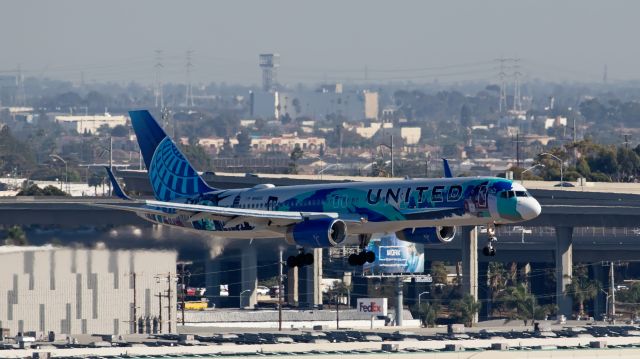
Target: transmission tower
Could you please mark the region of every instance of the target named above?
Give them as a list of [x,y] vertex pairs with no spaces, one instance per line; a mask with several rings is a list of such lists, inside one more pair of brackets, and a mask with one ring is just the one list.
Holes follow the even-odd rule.
[[501,113],[507,108],[506,91],[506,79],[507,75],[506,74],[505,65],[508,59],[502,57],[496,60],[499,64],[499,73],[498,75],[500,82],[499,109]]
[[24,77],[20,65],[18,65],[16,79],[16,86],[17,84],[16,91],[15,104],[18,106],[24,106],[26,102],[26,97],[24,85]]
[[521,95],[520,88],[520,77],[523,75],[520,71],[520,63],[519,65],[520,59],[518,58],[513,59],[514,65],[514,70],[513,74],[514,78],[514,91],[513,108],[514,112],[522,110]]
[[155,50],[156,57],[155,55],[156,62],[155,66],[156,74],[155,100],[155,106],[157,107],[164,108],[163,87],[162,77],[163,63],[162,64],[163,56],[163,50]]
[[191,74],[193,66],[192,61],[192,57],[193,51],[189,49],[186,53],[186,92],[185,105],[188,107],[193,107],[194,105],[193,93],[192,89]]

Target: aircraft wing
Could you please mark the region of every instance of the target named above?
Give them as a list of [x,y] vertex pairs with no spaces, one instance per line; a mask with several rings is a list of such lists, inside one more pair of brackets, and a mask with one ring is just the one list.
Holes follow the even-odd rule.
[[285,226],[309,219],[324,218],[339,218],[338,213],[332,212],[311,212],[289,211],[277,211],[223,207],[149,200],[144,201],[137,201],[138,206],[133,205],[99,204],[94,204],[97,206],[134,212],[142,214],[162,215],[172,217],[172,216],[189,215],[189,221],[196,221],[204,219],[210,219],[225,222],[225,227],[230,227],[247,222],[254,225],[267,224],[279,226]]

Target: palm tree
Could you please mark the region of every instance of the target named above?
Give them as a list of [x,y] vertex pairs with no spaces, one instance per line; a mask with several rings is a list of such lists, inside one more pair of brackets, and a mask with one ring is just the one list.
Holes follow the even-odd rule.
[[505,289],[507,280],[506,276],[506,272],[502,263],[494,262],[490,262],[488,268],[488,273],[487,282],[489,290],[490,301],[487,303],[489,307],[488,311],[490,316],[492,313],[492,308],[491,306],[496,299],[500,292]]
[[537,305],[535,297],[530,293],[524,284],[521,283],[517,285],[508,287],[501,297],[503,307],[510,311],[509,317],[512,319],[520,319],[524,321],[525,326],[527,325],[529,319],[533,320],[535,315],[535,309]]
[[602,285],[597,280],[593,280],[588,277],[588,267],[584,266],[575,266],[573,272],[572,282],[565,287],[565,292],[571,295],[574,301],[577,302],[579,308],[578,313],[579,316],[585,316],[584,304],[583,303],[596,297]]
[[432,301],[426,302],[421,303],[419,307],[417,305],[415,309],[423,325],[427,327],[434,326],[436,323],[438,315],[441,310],[441,304],[437,301]]
[[461,321],[468,326],[472,326],[475,315],[479,312],[481,304],[477,301],[476,301],[474,297],[467,293],[463,297],[463,298],[452,301],[450,307],[453,314],[457,321]]

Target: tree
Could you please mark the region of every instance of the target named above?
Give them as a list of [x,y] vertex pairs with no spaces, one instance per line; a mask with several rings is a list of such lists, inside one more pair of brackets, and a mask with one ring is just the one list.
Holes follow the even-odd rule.
[[479,312],[481,305],[474,297],[467,293],[460,299],[455,300],[451,302],[450,308],[452,312],[455,319],[462,322],[467,326],[472,326],[475,315]]
[[[488,283],[490,294],[491,301],[487,304],[491,305],[506,287],[507,281],[506,271],[502,263],[494,262],[490,262],[488,270]],[[490,308],[489,313],[493,312]]]
[[304,153],[302,150],[299,146],[295,146],[291,153],[290,154],[290,160],[288,172],[291,174],[296,174],[298,173],[297,162],[303,157]]
[[441,310],[441,304],[437,301],[432,301],[428,302],[422,302],[419,307],[417,305],[414,309],[417,315],[420,319],[422,324],[427,327],[435,326],[439,314]]
[[243,130],[237,136],[238,143],[234,148],[236,156],[241,157],[245,157],[251,155],[251,140],[247,132]]
[[120,125],[116,125],[111,131],[111,136],[116,137],[124,137],[128,136],[129,132],[129,131],[126,126]]
[[527,325],[529,320],[533,321],[536,307],[537,305],[535,297],[531,294],[526,286],[522,283],[508,287],[500,297],[503,308],[509,311],[508,318],[523,320],[525,325]]
[[571,295],[575,303],[578,303],[578,315],[581,317],[585,316],[584,303],[586,301],[591,300],[596,297],[601,287],[600,282],[590,279],[588,275],[588,267],[584,266],[575,266],[573,272],[572,282],[566,286],[565,290],[567,294]]
[[68,194],[57,187],[49,185],[41,189],[36,185],[34,184],[18,192],[15,196],[67,196]]
[[436,284],[447,284],[447,280],[448,274],[447,270],[443,262],[438,261],[434,261],[431,265],[431,275],[433,279],[433,283]]
[[20,226],[15,225],[9,228],[7,232],[7,236],[5,240],[5,244],[8,245],[20,246],[24,246],[28,245],[28,241],[25,233]]
[[89,178],[87,179],[87,183],[90,187],[94,187],[94,192],[96,197],[97,195],[97,187],[102,185],[104,183],[105,179],[105,175],[98,172],[93,172]]

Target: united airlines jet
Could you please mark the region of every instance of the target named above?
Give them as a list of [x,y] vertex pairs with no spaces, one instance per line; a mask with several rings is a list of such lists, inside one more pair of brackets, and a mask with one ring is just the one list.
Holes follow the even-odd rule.
[[365,250],[373,233],[395,233],[401,240],[418,243],[449,243],[454,237],[458,226],[486,225],[488,237],[483,252],[489,256],[495,255],[495,226],[533,219],[541,213],[541,206],[522,185],[506,179],[493,177],[470,177],[427,179],[404,179],[385,181],[340,183],[275,187],[270,184],[260,184],[250,188],[226,190],[213,188],[202,179],[147,110],[130,111],[130,116],[144,160],[156,200],[135,200],[124,194],[110,170],[109,175],[116,195],[131,202],[123,205],[101,205],[134,212],[143,218],[155,223],[198,231],[209,231],[213,236],[242,239],[252,239],[284,237],[289,244],[298,246],[301,254],[287,258],[288,266],[303,266],[313,263],[313,254],[304,252],[304,248],[324,248],[344,245],[348,235],[356,235],[362,252],[349,256],[349,262],[353,266],[375,261],[375,253]]

